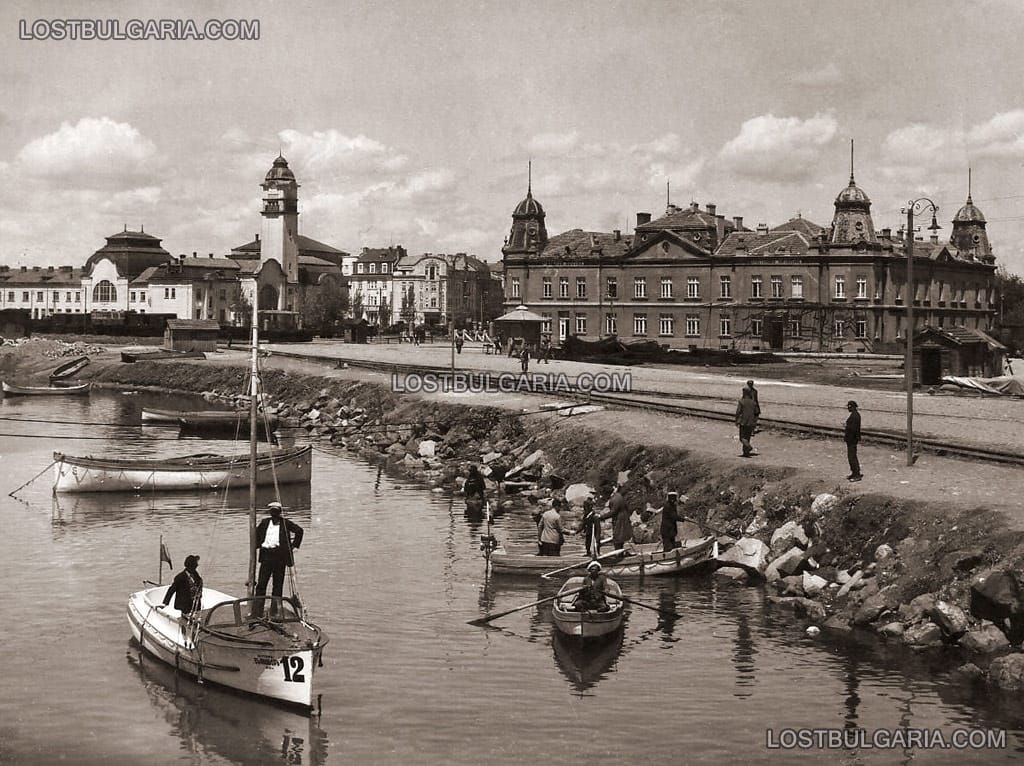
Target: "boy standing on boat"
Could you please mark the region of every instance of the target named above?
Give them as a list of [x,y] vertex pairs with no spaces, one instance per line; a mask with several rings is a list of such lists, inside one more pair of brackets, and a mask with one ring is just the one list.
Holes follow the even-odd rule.
[[200,557],[196,555],[190,555],[185,558],[183,571],[175,576],[164,597],[163,603],[157,606],[158,609],[168,605],[173,597],[174,601],[174,607],[184,616],[201,609],[203,581],[197,570]]
[[297,524],[282,517],[283,506],[278,502],[270,502],[267,507],[271,515],[260,522],[256,530],[256,538],[260,567],[255,590],[256,600],[253,607],[253,617],[262,617],[264,601],[268,583],[273,579],[272,596],[280,598],[283,594],[283,586],[286,567],[294,565],[293,551],[299,549],[303,536],[303,529]]
[[564,533],[559,508],[563,501],[555,497],[551,508],[547,509],[540,517],[538,525],[539,556],[559,556],[564,539]]

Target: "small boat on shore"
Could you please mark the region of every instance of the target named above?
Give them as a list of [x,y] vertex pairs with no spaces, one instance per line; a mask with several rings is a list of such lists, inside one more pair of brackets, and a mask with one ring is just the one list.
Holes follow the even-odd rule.
[[59,366],[52,371],[49,376],[49,382],[53,385],[60,385],[61,381],[65,381],[80,372],[83,368],[89,364],[89,357],[85,356],[81,356],[67,362]]
[[[222,456],[208,453],[177,457],[153,459],[126,459],[71,456],[54,452],[55,470],[54,490],[58,492],[96,492],[215,489],[246,486],[252,473],[248,454]],[[257,486],[311,481],[312,447],[307,445],[258,453],[254,469]]]
[[157,348],[153,350],[123,350],[121,353],[121,361],[124,363],[133,363],[139,361],[159,360],[168,359],[206,359],[205,352],[193,351],[178,351],[168,350],[161,348]]
[[570,577],[561,587],[552,607],[552,616],[556,629],[565,635],[583,639],[596,639],[608,636],[618,630],[622,625],[624,614],[624,603],[621,599],[621,587],[613,580],[607,578],[605,582],[606,588],[607,608],[595,610],[577,610],[577,601],[578,591],[585,585],[586,577]]
[[[694,573],[717,566],[718,545],[715,537],[705,537],[700,539],[683,541],[682,547],[669,551],[661,550],[661,543],[654,543],[630,546],[624,557],[617,559],[600,559],[606,575],[620,577],[643,576],[658,576]],[[583,570],[592,559],[583,553],[566,556],[540,556],[536,553],[509,553],[502,545],[488,552],[492,574],[535,576],[555,570]]]
[[77,385],[51,386],[24,386],[8,383],[4,380],[0,385],[5,396],[63,396],[88,395],[91,387],[90,383]]

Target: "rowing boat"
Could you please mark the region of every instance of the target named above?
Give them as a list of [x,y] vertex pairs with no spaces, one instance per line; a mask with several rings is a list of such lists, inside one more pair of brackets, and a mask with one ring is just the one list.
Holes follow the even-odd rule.
[[[54,453],[56,475],[54,489],[58,492],[111,492],[118,491],[220,489],[245,486],[252,475],[248,454],[225,456],[206,454],[156,459],[125,459],[70,456],[62,453]],[[255,466],[255,479],[257,486],[311,481],[312,447],[308,445],[258,453]]]
[[614,580],[606,579],[607,608],[598,610],[576,610],[578,591],[585,585],[586,577],[569,577],[560,589],[558,597],[553,601],[552,616],[555,627],[563,634],[583,639],[594,639],[606,637],[621,627],[624,615],[624,603],[621,599],[621,588]]
[[[228,438],[248,439],[250,427],[250,419],[248,413],[242,411],[226,410],[167,410],[151,408],[141,408],[141,418],[143,425],[177,425],[183,435],[214,436]],[[270,437],[280,424],[277,416],[267,415],[257,419],[257,430],[260,440],[271,441]]]
[[[145,424],[151,424],[164,423],[177,425],[180,419],[184,417],[214,416],[221,417],[234,417],[237,413],[232,410],[170,410],[142,407],[141,412],[141,421]],[[248,414],[240,413],[243,417],[248,418]]]
[[52,371],[49,376],[50,383],[54,384],[72,377],[88,365],[90,360],[88,356],[81,356],[67,362],[59,366]]
[[133,363],[139,361],[164,360],[167,359],[206,359],[206,353],[199,351],[175,351],[158,348],[153,350],[123,350],[121,353],[121,360],[125,363]]
[[[619,577],[672,575],[695,572],[714,566],[718,551],[717,539],[712,536],[683,542],[682,547],[668,551],[661,550],[661,543],[633,545],[627,548],[625,556],[619,559],[602,559],[605,574]],[[583,570],[592,559],[584,553],[568,556],[541,556],[535,553],[510,553],[500,545],[489,553],[492,574],[535,576],[557,569],[570,570]]]
[[70,386],[48,386],[44,387],[30,386],[22,386],[8,383],[4,380],[0,385],[5,396],[27,395],[38,396],[49,396],[60,395],[64,396],[75,395],[88,395],[91,385],[90,383]]

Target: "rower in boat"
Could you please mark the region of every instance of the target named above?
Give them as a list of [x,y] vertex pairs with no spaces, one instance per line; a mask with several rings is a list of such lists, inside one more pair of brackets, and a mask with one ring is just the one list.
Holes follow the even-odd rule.
[[463,486],[463,490],[466,500],[466,511],[469,513],[481,513],[486,503],[486,487],[484,478],[477,466],[474,464],[470,466],[467,477]]
[[610,609],[606,596],[609,589],[607,576],[603,574],[601,564],[596,560],[590,562],[587,566],[587,573],[584,579],[583,590],[577,594],[572,607],[574,611],[606,611]]

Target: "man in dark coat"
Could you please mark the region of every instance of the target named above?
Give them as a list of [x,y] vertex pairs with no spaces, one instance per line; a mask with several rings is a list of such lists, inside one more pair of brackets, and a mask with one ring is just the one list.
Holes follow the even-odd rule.
[[751,442],[757,423],[758,413],[758,406],[753,397],[751,389],[745,387],[742,391],[742,396],[738,403],[735,417],[739,432],[739,439],[742,445],[742,457],[749,458],[754,452]]
[[608,502],[608,509],[600,517],[601,521],[609,518],[613,520],[612,536],[613,540],[612,544],[614,551],[623,548],[632,538],[633,534],[630,514],[620,488],[617,484]]
[[256,543],[260,567],[255,590],[256,599],[253,609],[253,616],[262,617],[264,603],[261,597],[265,597],[268,583],[273,579],[272,596],[277,597],[283,596],[283,586],[286,567],[294,566],[293,551],[299,549],[303,536],[303,529],[295,523],[282,517],[282,505],[278,502],[270,502],[267,507],[271,515],[260,522],[256,530]]
[[863,478],[861,471],[857,453],[857,448],[861,435],[861,417],[858,410],[858,404],[851,399],[846,406],[850,414],[845,422],[844,437],[847,446],[849,467],[851,472],[847,478],[851,481],[859,481]]
[[583,504],[583,516],[581,520],[580,531],[583,537],[587,555],[595,557],[600,554],[601,536],[601,522],[599,514],[594,507],[593,498],[587,497]]
[[168,589],[162,603],[156,608],[161,608],[167,605],[174,599],[173,607],[185,615],[201,610],[203,581],[197,570],[200,557],[196,555],[190,555],[185,558],[183,571],[177,574]]
[[678,499],[678,493],[673,491],[668,493],[666,501],[662,509],[662,514],[660,528],[660,533],[664,551],[670,551],[681,546],[677,539],[678,531],[677,525],[680,519],[677,503]]
[[482,512],[485,504],[485,493],[486,487],[484,478],[475,464],[470,466],[466,480],[463,486],[467,511],[479,513]]

